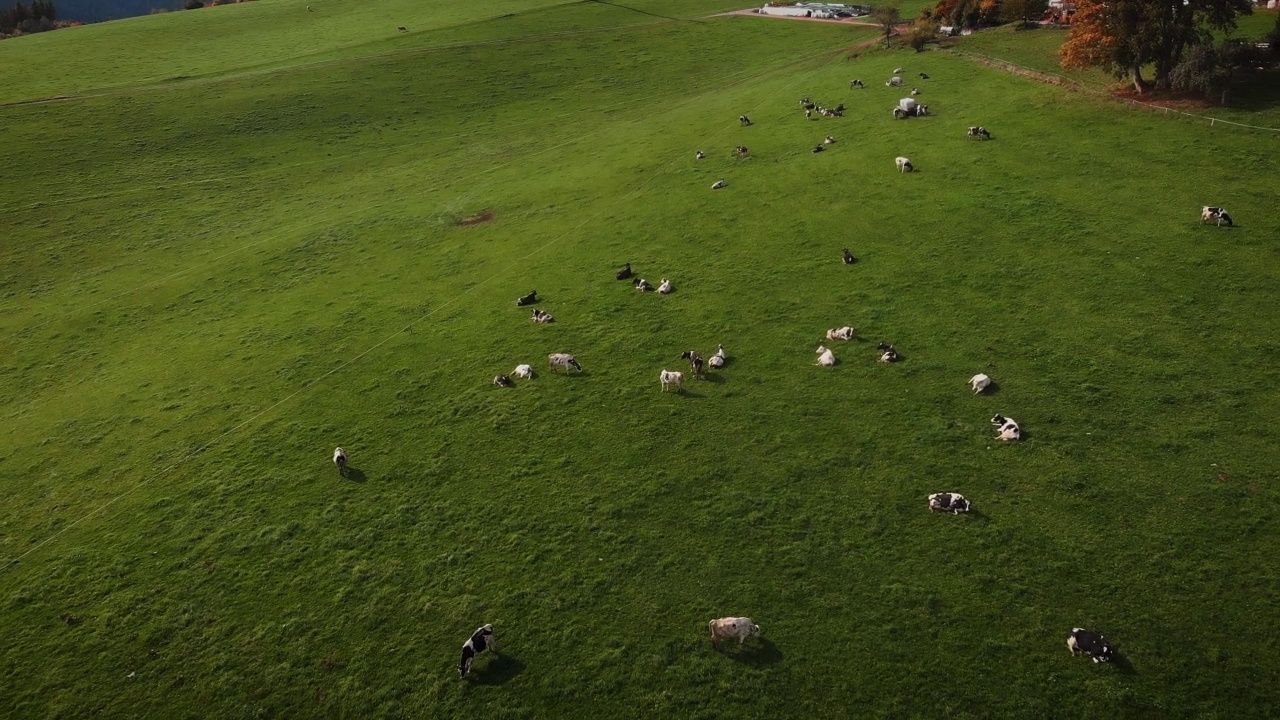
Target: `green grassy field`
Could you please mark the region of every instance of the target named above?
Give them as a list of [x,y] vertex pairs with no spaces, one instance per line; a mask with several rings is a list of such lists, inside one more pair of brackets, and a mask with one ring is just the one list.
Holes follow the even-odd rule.
[[[13,717],[971,717],[1267,718],[1280,712],[1280,621],[1277,617],[1277,318],[1276,138],[1149,114],[996,71],[947,53],[841,52],[874,30],[738,17],[688,21],[724,9],[718,2],[490,6],[515,17],[473,22],[445,6],[403,5],[424,32],[380,38],[386,20],[351,5],[351,34],[285,26],[256,37],[236,12],[286,18],[284,3],[254,3],[0,42],[4,59],[49,58],[46,78],[6,89],[12,100],[76,93],[80,100],[4,107],[3,362],[0,548],[0,713]],[[692,346],[708,356],[722,342],[731,362],[681,395],[659,393],[658,374]],[[902,92],[881,84],[897,65],[933,77],[921,86],[934,117],[894,122],[888,112]],[[715,652],[706,641],[707,620],[747,614],[763,627],[763,641]],[[1080,625],[1105,631],[1123,657],[1108,667],[1068,656],[1066,633]],[[132,41],[203,59],[173,83],[152,56],[97,66]],[[455,674],[459,645],[482,623],[494,622],[504,653],[479,658],[468,681]],[[623,262],[678,287],[671,296],[642,295],[612,278]],[[851,323],[863,339],[835,345],[838,367],[813,366],[824,330]],[[963,518],[929,514],[926,494],[963,491],[979,511]],[[559,322],[538,327],[511,301],[534,287]],[[997,444],[987,419],[999,412],[1019,419],[1027,440]],[[546,354],[571,350],[586,370],[569,378],[544,371]],[[804,120],[797,99],[849,106],[843,119]],[[1202,204],[1226,205],[1239,227],[1200,227]],[[505,391],[488,383],[523,362],[540,374]],[[351,452],[352,477],[340,479],[328,457],[336,444]],[[878,340],[896,343],[905,361],[876,364]],[[998,388],[975,398],[965,381],[987,371]],[[987,125],[993,142],[966,141],[966,126]],[[894,156],[910,155],[920,172],[896,174]],[[188,53],[195,37],[228,50]],[[809,152],[828,133],[839,140],[822,155]],[[458,225],[487,209],[490,222]]]

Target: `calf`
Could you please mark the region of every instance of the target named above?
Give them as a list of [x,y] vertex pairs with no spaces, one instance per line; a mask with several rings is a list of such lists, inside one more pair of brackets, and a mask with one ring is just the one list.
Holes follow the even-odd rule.
[[888,363],[897,362],[900,358],[900,357],[896,350],[892,345],[881,342],[877,344],[877,349],[882,352],[878,362]]
[[695,350],[682,352],[681,359],[685,359],[690,362],[695,379],[703,379],[703,374],[704,360]]
[[741,158],[745,158],[748,154],[748,147],[744,145],[740,145],[735,147],[735,153],[736,157]]
[[716,190],[726,187],[726,183],[722,180],[717,180],[711,187],[711,189]]
[[502,387],[514,387],[514,383],[510,377],[506,375],[500,374],[494,377],[493,383],[495,386]]
[[850,89],[859,88],[865,88],[865,86],[860,79],[855,79],[850,81]]
[[338,469],[341,475],[345,475],[348,459],[347,454],[343,448],[337,447],[333,453],[333,462]]
[[515,377],[523,379],[529,379],[534,376],[534,372],[529,364],[520,364],[510,373]]
[[967,131],[967,136],[970,138],[975,138],[983,140],[989,140],[991,137],[990,133],[983,126],[978,126],[976,127],[969,127]]
[[1231,217],[1224,208],[1206,206],[1202,208],[1201,224],[1211,220],[1216,220],[1217,226],[1221,226],[1224,222],[1229,226],[1233,226],[1233,221]]
[[646,280],[642,278],[635,278],[633,281],[633,285],[638,291],[645,292],[652,291],[653,289],[652,285]]
[[710,357],[708,361],[711,368],[716,369],[722,369],[726,363],[726,356],[722,343],[718,347],[717,352]]
[[858,259],[846,248],[843,252],[843,260],[844,264],[854,264],[858,262]]
[[971,503],[962,495],[955,493],[936,493],[928,496],[928,506],[931,511],[945,511],[954,514],[966,513],[970,511]]
[[492,649],[495,653],[499,652],[494,629],[491,624],[486,624],[475,631],[463,646],[459,666],[460,678],[465,678],[469,672],[474,658],[487,650]]
[[831,340],[842,340],[846,341],[851,340],[856,336],[856,329],[846,325],[845,327],[829,329],[826,334],[826,339]]
[[982,393],[985,389],[991,385],[991,379],[988,375],[980,373],[972,377],[969,382],[975,394]]
[[750,119],[744,114],[739,117],[740,125],[745,126],[750,126],[752,123]]
[[1094,663],[1109,662],[1113,656],[1113,649],[1104,636],[1099,633],[1081,628],[1073,628],[1066,642],[1071,653],[1074,657],[1080,654],[1092,658]]
[[550,368],[555,373],[557,368],[563,368],[567,371],[571,367],[582,373],[582,368],[573,355],[566,353],[553,353],[548,356]]
[[625,280],[633,277],[633,272],[629,262],[625,264],[624,268],[619,271],[614,275],[617,280]]
[[533,322],[541,324],[546,324],[554,322],[555,318],[549,313],[538,309],[534,309],[531,318]]
[[1011,418],[1007,418],[1001,415],[997,414],[991,420],[992,425],[997,428],[998,433],[995,439],[1006,442],[1012,442],[1020,439],[1021,433],[1019,425]]
[[663,294],[670,294],[674,290],[673,286],[669,280],[665,278],[663,278],[657,290],[658,293]]
[[719,640],[737,638],[741,646],[748,637],[759,636],[761,631],[760,627],[752,622],[751,618],[743,617],[728,617],[713,620],[708,623],[712,645],[718,647]]
[[694,157],[698,160],[704,159],[705,157],[705,153],[701,151],[697,151]]
[[913,88],[910,93],[911,96],[917,96],[921,93],[920,92],[918,88],[913,87]]
[[929,76],[925,73],[919,73],[920,80],[921,79],[929,79]]
[[896,166],[900,173],[913,172],[914,168],[911,162],[908,158],[899,156],[895,160]]
[[833,136],[828,135],[824,139],[824,144],[834,144],[836,141]]
[[683,385],[684,377],[683,373],[674,371],[668,371],[664,369],[660,374],[660,381],[662,392],[667,392],[669,388],[674,388],[678,392],[683,392]]
[[816,352],[820,355],[817,363],[819,366],[830,367],[836,365],[836,359],[832,351],[825,347],[820,345]]
[[527,306],[539,302],[535,289],[528,294],[517,299],[516,304],[519,306]]

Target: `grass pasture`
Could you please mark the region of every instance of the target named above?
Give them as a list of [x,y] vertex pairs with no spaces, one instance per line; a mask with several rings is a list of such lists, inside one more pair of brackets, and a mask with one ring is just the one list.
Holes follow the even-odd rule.
[[[1274,717],[1280,709],[1280,621],[1277,614],[1277,292],[1276,137],[1146,114],[993,70],[947,53],[839,52],[875,33],[824,24],[728,17],[688,23],[586,2],[430,33],[318,46],[305,34],[272,38],[272,71],[212,62],[198,83],[158,83],[142,59],[98,80],[56,75],[24,97],[82,93],[76,101],[1,107],[6,126],[0,331],[4,333],[0,543],[0,713],[15,717],[805,717]],[[657,375],[691,346],[707,355],[723,342],[730,365],[682,395],[659,393]],[[885,79],[898,64],[933,77],[920,84],[934,117],[894,122]],[[1067,655],[1066,632],[1080,625],[1105,631],[1123,658],[1103,667]],[[741,613],[763,626],[763,642],[711,651],[706,620]],[[494,622],[504,654],[479,658],[467,682],[454,671],[459,645],[481,623]],[[70,30],[0,44],[1,53],[69,54],[78,36]],[[840,365],[818,369],[813,351],[828,326],[854,324],[864,338],[834,346]],[[967,517],[930,516],[926,494],[963,491],[979,511]],[[612,277],[625,261],[652,282],[671,277],[674,295],[640,295]],[[534,287],[559,322],[537,327],[511,301]],[[210,39],[234,27],[233,7],[188,13]],[[1021,444],[993,444],[989,417],[1015,416],[1029,435]],[[568,377],[544,371],[547,352],[574,351],[586,372]],[[797,98],[850,107],[844,119],[804,120]],[[630,6],[657,15],[699,17],[724,8],[655,3]],[[499,391],[488,380],[524,361],[540,376]],[[1200,227],[1202,204],[1229,207],[1239,227]],[[171,16],[104,24],[122,42]],[[328,459],[335,444],[351,452],[352,478],[340,480]],[[876,364],[876,341],[897,343],[903,363]],[[975,398],[964,381],[981,370],[999,387]],[[965,126],[988,126],[994,141],[966,141]],[[423,27],[456,22],[418,6]],[[909,155],[920,172],[894,173],[894,156]],[[839,141],[820,155],[809,150],[828,133]],[[845,246],[862,262],[839,264]]]

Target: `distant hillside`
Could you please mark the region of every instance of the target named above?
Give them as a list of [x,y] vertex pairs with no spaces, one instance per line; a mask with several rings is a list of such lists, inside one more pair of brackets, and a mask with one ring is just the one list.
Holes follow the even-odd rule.
[[179,10],[185,0],[54,0],[59,19],[86,22],[97,22],[149,14],[155,9]]

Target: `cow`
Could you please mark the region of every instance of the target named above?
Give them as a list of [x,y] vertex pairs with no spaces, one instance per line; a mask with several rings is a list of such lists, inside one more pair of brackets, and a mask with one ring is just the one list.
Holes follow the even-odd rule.
[[913,172],[915,168],[909,158],[899,156],[895,160],[896,166],[900,173]]
[[918,96],[920,93],[919,89],[915,87],[913,87],[910,93],[911,96]]
[[710,357],[708,361],[710,367],[714,369],[719,369],[723,368],[727,360],[722,343],[718,347],[717,352]]
[[663,278],[657,290],[658,294],[670,294],[674,289],[672,284],[667,278]]
[[530,293],[517,299],[515,304],[518,306],[527,306],[539,302],[537,295],[536,290],[532,290]]
[[403,26],[399,26],[398,28],[398,32],[408,32],[408,31],[407,27]]
[[843,252],[843,263],[851,265],[857,263],[858,259],[846,248]]
[[936,493],[928,496],[928,505],[930,510],[936,512],[943,511],[955,514],[966,513],[970,511],[971,507],[971,503],[964,496],[957,493]]
[[553,353],[548,356],[550,369],[555,373],[557,368],[564,368],[567,372],[570,367],[575,368],[578,372],[582,372],[582,367],[576,360],[573,355],[566,353]]
[[1081,628],[1073,628],[1066,642],[1073,657],[1081,654],[1092,659],[1096,663],[1108,662],[1112,659],[1114,652],[1112,647],[1102,634]]
[[895,348],[889,344],[881,342],[877,344],[877,349],[881,351],[879,362],[886,363],[890,363],[897,362],[900,358],[900,357]]
[[748,154],[748,149],[746,145],[740,145],[735,148],[735,153],[736,157],[741,158],[745,158]]
[[901,77],[894,76],[885,84],[888,86],[895,87],[902,86],[903,82]]
[[510,377],[504,374],[500,374],[494,377],[493,383],[495,386],[502,387],[514,387],[514,383]]
[[529,379],[534,376],[534,372],[529,364],[520,364],[510,373],[515,377],[523,379]]
[[698,161],[705,158],[705,153],[700,150],[696,152],[695,157]]
[[638,291],[645,292],[652,291],[653,289],[652,285],[646,280],[642,278],[635,278],[633,281],[633,285]]
[[851,340],[856,336],[856,329],[846,325],[845,327],[829,329],[826,334],[826,339],[831,340],[842,340],[846,341]]
[[998,433],[995,439],[1005,442],[1011,442],[1021,439],[1021,434],[1020,427],[1015,420],[997,414],[991,420],[992,425],[997,428]]
[[922,79],[929,79],[929,76],[925,73],[919,73],[919,78]]
[[747,617],[727,617],[712,620],[708,623],[711,642],[716,648],[720,640],[737,638],[741,646],[748,637],[759,636],[761,631],[760,627]]
[[475,631],[463,646],[459,666],[460,678],[465,678],[469,672],[474,658],[487,650],[492,649],[495,654],[499,652],[498,645],[492,624],[486,624]]
[[828,135],[824,139],[824,144],[832,144],[836,143],[836,141],[833,136]]
[[633,277],[633,273],[629,261],[624,267],[615,274],[615,278],[618,280],[625,280]]
[[345,475],[347,466],[348,458],[346,451],[340,447],[336,447],[333,453],[333,461],[336,467],[338,468],[340,475]]
[[813,153],[820,153],[825,151],[825,145],[819,144],[814,147],[811,151]]
[[986,388],[990,386],[992,382],[991,378],[987,374],[978,373],[969,380],[969,383],[975,394],[981,394]]
[[1229,226],[1233,226],[1233,221],[1231,217],[1224,208],[1206,206],[1202,208],[1201,224],[1215,219],[1217,226],[1221,226],[1224,222]]
[[970,138],[975,138],[983,140],[987,140],[991,139],[990,133],[983,126],[978,126],[976,127],[969,127],[967,130],[967,136]]
[[726,183],[722,180],[717,180],[711,187],[711,189],[716,190],[726,187]]
[[691,365],[693,373],[695,379],[703,379],[704,359],[694,350],[690,350],[682,353],[681,358],[689,361]]
[[858,88],[860,89],[865,87],[864,83],[859,79],[854,79],[850,81],[850,89]]
[[818,366],[829,367],[836,365],[836,359],[832,351],[824,346],[820,345],[816,352],[820,356],[817,362]]
[[739,116],[740,126],[748,126],[752,125],[751,120],[744,114]]
[[662,392],[667,392],[669,388],[674,388],[678,392],[683,392],[683,385],[684,377],[683,373],[675,371],[668,371],[664,369],[660,374],[660,381]]
[[541,324],[546,324],[555,322],[555,318],[549,313],[535,308],[532,314],[532,321]]
[[893,71],[895,75],[899,75],[903,74],[905,68],[899,67]]

